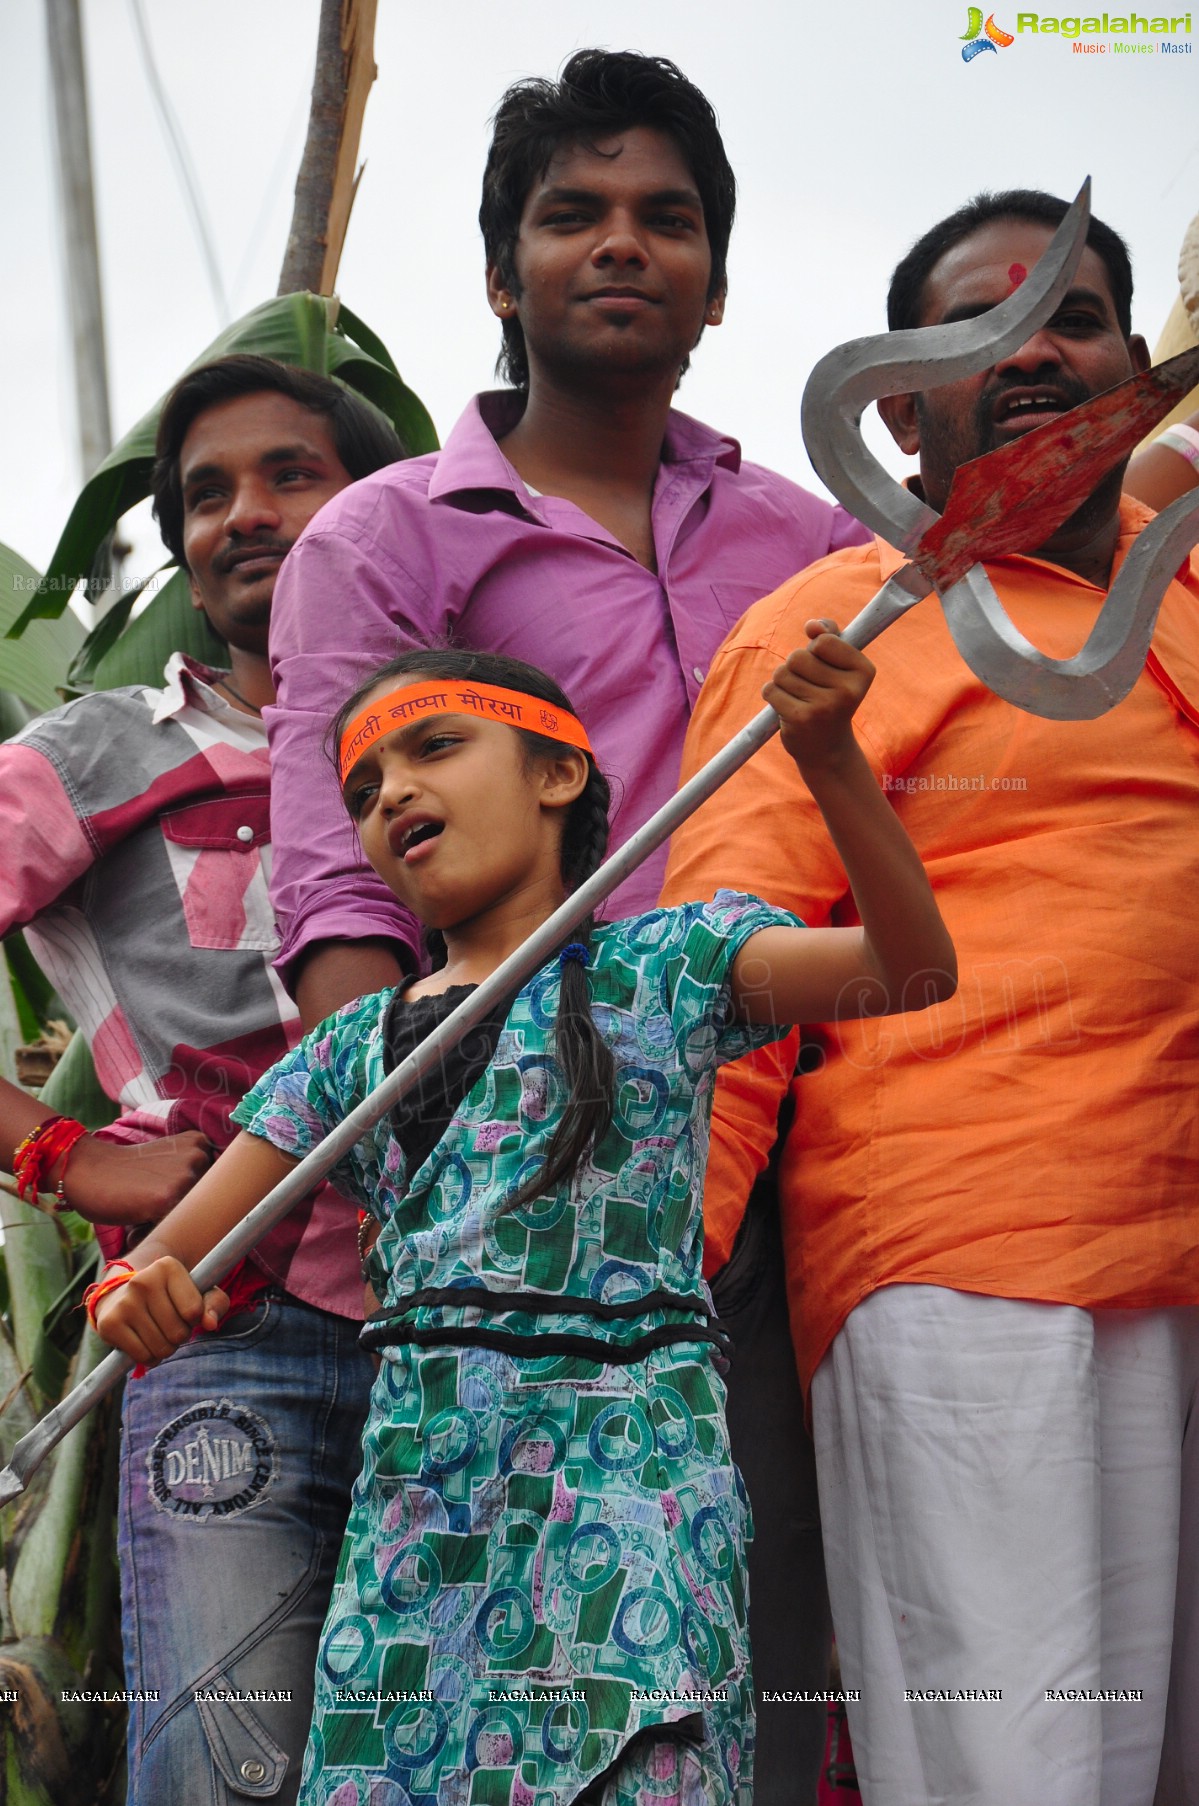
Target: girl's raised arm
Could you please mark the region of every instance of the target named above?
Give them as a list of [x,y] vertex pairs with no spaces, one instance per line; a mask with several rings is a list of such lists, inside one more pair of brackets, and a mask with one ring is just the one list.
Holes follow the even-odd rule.
[[189,1272],[295,1165],[295,1161],[261,1138],[242,1132],[194,1187],[146,1239],[133,1246],[126,1259],[136,1270],[129,1280],[96,1301],[95,1324],[102,1339],[146,1365],[154,1365],[190,1337],[196,1328],[215,1329],[229,1302],[219,1287],[200,1295]]
[[763,697],[780,714],[782,739],[819,807],[846,871],[862,927],[810,930],[768,929],[747,940],[732,967],[732,993],[741,1020],[770,1023],[819,1022],[922,1008],[953,994],[956,987],[956,955],[917,852],[878,784],[853,733],[852,716],[874,676],[865,655],[838,637],[831,622],[809,621],[809,646],[794,652],[764,688]]

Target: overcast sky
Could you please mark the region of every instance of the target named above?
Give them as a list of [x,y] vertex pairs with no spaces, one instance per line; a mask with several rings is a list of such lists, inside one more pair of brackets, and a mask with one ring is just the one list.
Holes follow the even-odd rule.
[[[679,397],[683,408],[738,436],[747,455],[815,487],[797,426],[802,385],[814,360],[840,340],[879,330],[889,269],[921,230],[979,188],[1032,185],[1071,195],[1090,172],[1096,211],[1130,240],[1137,282],[1134,324],[1154,343],[1177,291],[1177,249],[1199,201],[1199,55],[1080,55],[1061,36],[1020,34],[1012,46],[962,62],[965,1],[705,0],[379,0],[377,77],[361,140],[366,166],[341,267],[339,292],[383,338],[445,435],[471,392],[490,384],[499,330],[485,306],[476,208],[491,109],[511,79],[554,72],[574,48],[594,44],[670,55],[714,101],[741,188],[725,326],[706,335]],[[316,0],[142,0],[159,72],[187,144],[234,316],[275,292],[306,121],[318,12]],[[128,0],[83,0],[114,428],[123,433],[220,329],[221,321],[153,100]],[[0,537],[42,568],[80,482],[57,216],[43,13],[39,0],[23,0],[0,11],[0,110],[9,254],[2,298],[7,364],[0,448]],[[150,569],[160,553],[152,528],[137,527],[135,564]],[[1002,6],[995,22],[1014,33],[1016,11]]]

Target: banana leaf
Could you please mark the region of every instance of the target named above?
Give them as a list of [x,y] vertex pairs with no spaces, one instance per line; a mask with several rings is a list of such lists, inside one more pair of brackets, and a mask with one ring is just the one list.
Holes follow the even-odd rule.
[[28,1040],[23,1029],[14,987],[9,977],[7,961],[0,964],[0,1075],[15,1083],[16,1077],[16,1050]]
[[[25,1388],[25,1378],[19,1366],[11,1340],[2,1322],[0,1322],[0,1429],[0,1461],[7,1463],[18,1440],[37,1421]],[[0,1615],[6,1608],[6,1601],[0,1600]],[[4,1263],[0,1259],[0,1272],[5,1272]]]
[[[3,1253],[8,1277],[11,1324],[13,1343],[21,1371],[32,1373],[42,1336],[44,1319],[70,1280],[72,1263],[66,1251],[56,1219],[0,1191],[0,1222],[3,1228]],[[40,1411],[48,1401],[38,1388],[35,1401]]]
[[94,664],[91,680],[93,689],[104,690],[127,684],[160,684],[167,659],[178,649],[206,664],[226,668],[229,662],[226,646],[210,628],[206,615],[192,605],[190,585],[185,571],[177,570],[144,610]]
[[103,1778],[115,1759],[112,1744],[119,1735],[121,1720],[118,1708],[96,1706],[71,1700],[71,1693],[99,1683],[88,1667],[75,1669],[57,1639],[31,1636],[0,1648],[0,1687],[15,1692],[18,1702],[0,1714],[0,1801],[13,1806],[93,1806],[99,1798],[110,1799],[117,1797],[102,1788]]
[[9,935],[4,942],[4,952],[22,1036],[26,1042],[36,1041],[51,1013],[52,988],[34,959],[20,931]]
[[[113,1545],[117,1439],[109,1433],[114,1421],[111,1408],[105,1408],[73,1428],[54,1453],[52,1475],[36,1517],[14,1528],[7,1554],[9,1605],[13,1627],[18,1637],[51,1636],[60,1641],[68,1658],[82,1670],[91,1656],[102,1662],[116,1590],[116,1565]],[[70,1372],[71,1385],[79,1383],[110,1352],[92,1331],[86,1330]]]
[[50,1108],[83,1123],[91,1131],[113,1123],[118,1114],[117,1107],[100,1086],[88,1046],[82,1034],[76,1031],[50,1077],[39,1093],[39,1100]]
[[[31,714],[38,714],[58,704],[69,666],[84,639],[85,630],[72,613],[63,614],[73,583],[54,595],[54,606],[49,612],[60,620],[35,623],[19,642],[0,636],[0,691],[12,693],[13,702],[6,699],[0,707],[0,739],[18,731]],[[0,635],[8,635],[39,586],[39,573],[13,549],[0,543]],[[29,712],[21,719],[16,718],[22,703]]]
[[140,582],[130,585],[108,609],[84,639],[67,672],[67,687],[74,694],[93,688],[95,669],[100,661],[116,642],[127,625],[135,605],[156,578],[170,566],[164,565]]
[[74,1270],[69,1281],[48,1309],[43,1320],[43,1334],[35,1349],[32,1364],[32,1377],[35,1385],[47,1399],[57,1399],[64,1393],[72,1359],[79,1348],[87,1321],[82,1307],[84,1291],[98,1275],[103,1263],[101,1251],[90,1224],[71,1213],[59,1219],[60,1230],[66,1231],[67,1224],[74,1224],[87,1239],[75,1241],[72,1250]]
[[[334,298],[301,293],[273,298],[230,325],[188,368],[234,352],[269,356],[337,378],[366,398],[391,420],[411,455],[438,448],[432,420],[417,396],[404,384],[377,337]],[[115,447],[81,491],[41,584],[7,634],[20,637],[34,620],[59,617],[76,583],[88,577],[101,542],[119,518],[148,494],[161,399]]]
[[21,699],[9,690],[0,690],[0,740],[11,738],[21,730],[36,714]]

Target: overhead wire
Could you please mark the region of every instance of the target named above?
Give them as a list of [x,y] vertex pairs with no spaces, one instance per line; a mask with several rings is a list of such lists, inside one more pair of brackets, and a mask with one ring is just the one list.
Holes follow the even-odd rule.
[[289,170],[300,163],[297,147],[302,148],[309,99],[307,89],[303,88],[298,93],[287,128],[280,136],[275,162],[267,180],[259,213],[247,238],[245,249],[230,287],[230,292],[236,304],[256,257],[261,253],[264,230],[278,202],[279,193],[289,178]]
[[148,85],[159,115],[184,193],[221,326],[230,324],[231,311],[198,181],[183,132],[158,69],[141,0],[129,0],[129,7]]

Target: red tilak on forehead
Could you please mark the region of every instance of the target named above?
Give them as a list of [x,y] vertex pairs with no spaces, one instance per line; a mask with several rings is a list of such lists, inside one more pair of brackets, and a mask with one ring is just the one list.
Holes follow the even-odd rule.
[[1008,275],[1010,284],[1013,291],[1025,281],[1028,273],[1026,268],[1021,262],[1014,262],[1009,266]]

